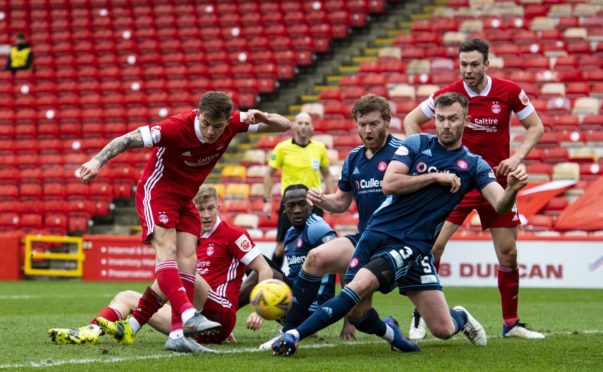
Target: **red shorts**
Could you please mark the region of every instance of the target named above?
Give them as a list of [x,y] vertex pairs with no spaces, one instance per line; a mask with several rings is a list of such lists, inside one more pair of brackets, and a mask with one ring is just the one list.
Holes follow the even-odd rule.
[[231,334],[235,326],[237,318],[236,314],[237,310],[236,306],[226,307],[209,298],[208,298],[205,303],[202,311],[201,312],[204,316],[213,321],[220,323],[222,327],[220,332],[215,334],[198,336],[196,339],[199,343],[221,343]]
[[138,215],[142,229],[142,240],[148,243],[148,238],[154,231],[154,226],[159,226],[168,229],[174,228],[178,231],[191,233],[196,236],[199,235],[201,228],[200,216],[191,199],[177,196],[167,193],[159,188],[146,189],[143,184],[139,182],[136,194],[136,206]]
[[457,225],[462,225],[466,217],[470,214],[473,209],[477,211],[480,218],[482,229],[502,227],[507,228],[517,226],[521,224],[516,207],[513,211],[503,214],[498,214],[490,204],[489,202],[485,200],[480,192],[476,190],[472,190],[471,192],[467,193],[459,204],[449,215],[446,220]]

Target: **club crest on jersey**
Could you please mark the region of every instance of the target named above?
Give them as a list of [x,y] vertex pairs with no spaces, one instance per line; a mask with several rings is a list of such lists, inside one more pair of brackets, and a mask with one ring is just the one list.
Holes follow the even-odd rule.
[[380,161],[377,167],[380,172],[384,172],[387,168],[387,163],[385,161],[381,161],[381,163]]
[[493,101],[492,104],[491,111],[495,114],[499,114],[501,111],[501,107],[497,101]]
[[169,220],[168,216],[164,213],[160,212],[159,217],[159,222],[163,224],[167,224],[169,221]]
[[208,256],[212,256],[214,253],[214,248],[213,244],[210,244],[208,247],[206,252]]
[[161,127],[158,125],[152,126],[150,132],[153,144],[157,144],[161,139]]
[[519,95],[519,98],[521,102],[524,106],[526,106],[530,103],[529,98],[526,93],[522,90]]
[[241,235],[235,242],[235,243],[239,248],[240,249],[245,252],[249,251],[252,247],[251,241],[249,239],[246,235]]
[[396,150],[395,154],[401,156],[406,156],[410,153],[409,152],[408,148],[403,145],[402,145]]
[[469,167],[468,166],[467,162],[461,159],[457,161],[457,165],[460,169],[465,170]]

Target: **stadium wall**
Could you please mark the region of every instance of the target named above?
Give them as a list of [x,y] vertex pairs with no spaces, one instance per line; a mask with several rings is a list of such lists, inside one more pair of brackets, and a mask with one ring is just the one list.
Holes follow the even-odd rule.
[[[522,287],[571,288],[603,288],[603,237],[588,237],[563,238],[549,237],[545,239],[532,237],[519,240],[519,258]],[[155,257],[153,247],[141,243],[137,236],[117,236],[90,235],[84,237],[84,251],[85,255],[83,279],[87,281],[151,281],[154,277]],[[455,239],[450,242],[444,255],[440,268],[440,275],[444,286],[470,286],[497,287],[496,258],[491,239],[484,237],[468,239]],[[0,280],[14,280],[22,278],[21,271],[23,256],[18,235],[5,234],[0,236],[0,244],[4,249],[4,256],[0,263]],[[271,256],[274,248],[274,241],[258,240],[257,245],[264,254]]]

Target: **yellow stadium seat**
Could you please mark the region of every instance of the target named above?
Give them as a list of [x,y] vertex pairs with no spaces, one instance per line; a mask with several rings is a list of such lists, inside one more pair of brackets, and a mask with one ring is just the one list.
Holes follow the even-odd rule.
[[239,200],[248,199],[250,194],[250,186],[245,183],[232,183],[226,185],[225,200]]
[[222,184],[206,184],[215,188],[219,199],[224,199],[225,191],[225,186]]
[[221,182],[246,182],[247,170],[245,166],[239,165],[227,165],[222,169],[221,176]]

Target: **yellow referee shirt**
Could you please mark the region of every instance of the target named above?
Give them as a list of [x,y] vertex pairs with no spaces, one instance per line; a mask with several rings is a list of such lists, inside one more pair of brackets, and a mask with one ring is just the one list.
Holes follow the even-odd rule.
[[288,186],[294,184],[303,184],[309,188],[316,187],[321,188],[321,178],[320,167],[329,167],[329,162],[325,145],[317,141],[311,141],[305,146],[301,146],[293,142],[293,138],[279,143],[274,148],[268,164],[271,167],[275,169],[281,169],[281,195]]

